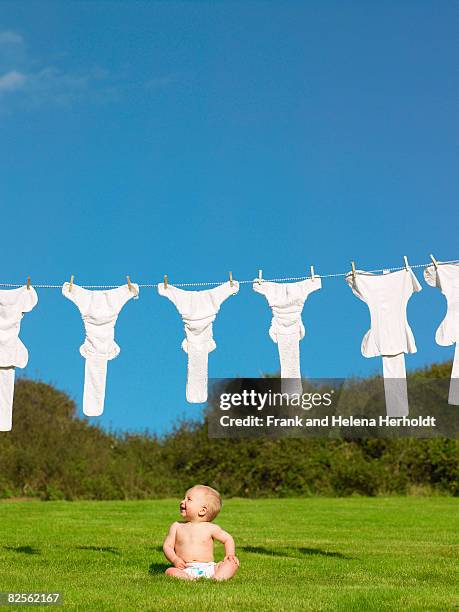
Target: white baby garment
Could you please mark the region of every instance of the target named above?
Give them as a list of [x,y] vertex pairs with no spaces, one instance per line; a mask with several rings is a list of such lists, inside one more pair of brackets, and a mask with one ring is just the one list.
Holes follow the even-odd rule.
[[137,284],[131,283],[132,291],[127,284],[110,290],[88,290],[74,284],[69,292],[69,283],[64,283],[62,290],[63,295],[75,303],[79,310],[84,323],[86,335],[84,343],[80,348],[80,353],[85,359],[85,376],[83,400],[83,412],[88,416],[98,416],[102,414],[104,405],[107,365],[107,361],[116,358],[120,352],[120,348],[114,340],[115,326],[119,313],[126,302],[132,298],[137,299],[139,294],[139,288]]
[[439,261],[437,269],[434,265],[427,266],[424,271],[424,278],[429,285],[439,288],[446,298],[447,302],[447,314],[437,330],[435,337],[437,344],[444,346],[449,346],[456,343],[449,392],[448,403],[454,405],[459,405],[459,263],[453,264],[443,264]]
[[38,302],[37,294],[33,287],[22,286],[16,289],[6,290],[0,290],[0,431],[8,431],[12,429],[12,413],[14,389],[15,367],[24,368],[28,361],[28,351],[19,338],[20,324],[24,313],[32,310]]
[[387,415],[396,417],[409,415],[404,353],[413,353],[417,351],[413,334],[407,320],[406,309],[408,301],[412,294],[422,289],[412,270],[408,268],[394,272],[382,274],[374,274],[356,270],[355,281],[351,272],[346,277],[346,281],[355,295],[365,302],[369,307],[371,319],[371,327],[365,335],[362,341],[361,348],[362,354],[366,357],[382,356]]
[[233,279],[233,287],[229,281],[209,290],[197,291],[188,291],[169,285],[165,288],[163,283],[158,283],[158,290],[159,294],[171,300],[175,305],[183,320],[186,337],[182,343],[182,348],[188,355],[188,368],[187,373],[186,396],[187,401],[191,403],[202,403],[207,401],[208,389],[208,354],[216,348],[216,344],[213,338],[213,323],[222,303],[230,296],[236,294],[239,290],[239,283]]
[[253,288],[257,293],[264,295],[272,311],[272,319],[269,334],[271,338],[278,346],[281,369],[281,378],[290,380],[286,388],[283,384],[282,391],[302,394],[299,343],[305,335],[305,329],[301,317],[304,304],[309,294],[321,288],[321,279],[316,277],[313,279],[306,279],[302,281],[293,283],[279,283],[254,279]]

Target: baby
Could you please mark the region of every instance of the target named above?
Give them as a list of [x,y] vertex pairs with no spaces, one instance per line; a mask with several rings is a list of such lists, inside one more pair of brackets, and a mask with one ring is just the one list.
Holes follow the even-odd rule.
[[[239,566],[239,561],[235,555],[235,546],[233,538],[221,528],[211,522],[218,514],[222,504],[220,494],[213,488],[203,485],[196,485],[187,491],[184,498],[180,504],[180,512],[185,521],[172,523],[163,545],[163,550],[166,557],[174,566],[167,569],[165,574],[181,579],[192,580],[204,577],[217,580],[226,580],[232,578]],[[214,563],[213,547],[214,539],[222,542],[225,547],[225,555],[224,560],[218,563]]]

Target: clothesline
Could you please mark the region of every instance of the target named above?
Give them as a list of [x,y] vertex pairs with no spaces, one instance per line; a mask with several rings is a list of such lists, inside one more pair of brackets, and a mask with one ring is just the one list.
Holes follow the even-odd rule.
[[[169,283],[177,287],[217,286],[227,281],[228,279],[212,282],[201,282]],[[262,280],[272,282],[285,282],[306,280],[312,278],[311,274],[306,276],[275,278]],[[314,274],[314,277],[323,279],[330,278],[344,277],[348,275],[350,271],[342,273],[320,274]],[[393,272],[404,269],[405,265],[399,267],[375,269],[365,272],[372,273]],[[62,289],[62,284],[55,285],[53,284],[41,284],[31,283],[34,288],[49,289]],[[120,285],[79,285],[86,289],[109,289],[116,288]],[[0,283],[0,287],[18,288],[24,286],[25,283]],[[138,284],[139,288],[156,288],[158,283],[149,284],[145,283]],[[432,264],[432,262],[410,265],[412,269],[425,267]],[[254,279],[243,280],[237,281],[240,285],[253,283]],[[459,260],[450,260],[437,263],[441,264],[459,263]]]
[[[409,413],[406,377],[405,354],[417,351],[413,333],[407,321],[406,306],[411,295],[423,289],[412,268],[424,268],[423,275],[426,283],[441,290],[447,301],[447,313],[435,335],[437,343],[444,346],[456,345],[448,401],[452,405],[459,405],[459,337],[458,333],[459,275],[458,260],[439,262],[431,255],[432,264],[410,264],[404,255],[404,266],[375,270],[371,273],[355,267],[355,261],[351,262],[352,272],[316,276],[311,265],[311,276],[278,278],[273,281],[304,281],[295,283],[265,282],[261,269],[256,280],[243,280],[244,284],[253,283],[253,290],[265,297],[272,312],[269,336],[278,346],[281,379],[285,382],[281,393],[302,395],[299,343],[306,335],[301,313],[308,295],[322,288],[322,278],[343,277],[356,296],[368,305],[371,315],[371,327],[361,341],[361,352],[366,357],[382,356],[387,416],[404,417]],[[15,375],[16,368],[24,368],[28,362],[28,351],[19,338],[20,324],[24,314],[30,312],[38,303],[37,287],[61,289],[63,296],[75,304],[81,315],[85,331],[85,341],[80,347],[80,354],[85,360],[83,411],[86,416],[99,416],[103,413],[108,362],[118,356],[120,348],[115,341],[115,325],[124,304],[140,295],[131,285],[130,276],[126,277],[127,283],[119,286],[91,286],[83,288],[73,283],[74,275],[61,286],[47,284],[31,285],[29,276],[26,285],[0,284],[9,287],[18,287],[16,291],[0,291],[0,316],[2,323],[0,342],[0,431],[11,431]],[[182,286],[219,285],[203,291],[184,291],[172,284],[168,287],[167,276],[156,285],[158,293],[172,302],[182,319],[185,335],[180,347],[188,355],[186,397],[189,403],[205,403],[208,398],[208,356],[217,346],[213,336],[213,323],[224,301],[239,292],[239,285],[229,272],[229,281],[221,283],[178,283]],[[91,289],[105,288],[109,291],[87,291]],[[140,286],[156,288],[154,284],[144,284]]]

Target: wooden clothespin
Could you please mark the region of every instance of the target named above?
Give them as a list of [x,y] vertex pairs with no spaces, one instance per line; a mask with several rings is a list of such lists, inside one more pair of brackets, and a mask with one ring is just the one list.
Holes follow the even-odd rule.
[[30,290],[30,276],[28,276],[27,279],[27,289]]
[[310,268],[311,276],[311,280],[314,281],[315,279],[314,268],[311,264]]
[[261,268],[258,272],[258,283],[261,284],[262,282],[262,272]]
[[167,289],[168,285],[168,276],[166,275],[164,275],[164,288]]
[[73,285],[74,279],[74,275],[71,275],[71,277],[69,285],[69,292],[71,292]]
[[438,263],[437,261],[433,255],[434,254],[430,254],[430,257],[434,265],[435,269],[438,269]]
[[355,283],[356,275],[355,260],[351,262],[352,268],[352,274],[353,280]]
[[126,276],[128,284],[129,291],[132,291],[133,290],[130,278],[130,276]]
[[406,272],[407,271],[409,270],[409,265],[408,260],[406,255],[403,256],[405,265]]
[[231,270],[229,273],[230,285],[232,288],[233,286],[233,278]]

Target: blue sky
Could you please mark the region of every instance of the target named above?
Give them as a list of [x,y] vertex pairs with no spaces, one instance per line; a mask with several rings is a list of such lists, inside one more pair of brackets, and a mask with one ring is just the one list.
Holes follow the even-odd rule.
[[[459,259],[457,174],[458,154],[457,5],[453,2],[383,2],[73,2],[2,2],[0,16],[0,199],[3,218],[1,282],[23,283],[30,274],[33,283],[61,284],[73,274],[78,284],[123,284],[127,273],[135,283],[158,283],[167,272],[170,282],[225,281],[230,269],[236,279],[251,279],[261,267],[266,278],[307,275],[312,263],[319,275],[347,271],[353,258],[361,269],[399,266],[405,253],[412,264],[426,262],[431,251],[439,260]],[[94,421],[115,429],[166,431],[180,415],[197,416],[202,407],[185,402],[186,356],[180,348],[184,328],[172,304],[148,288],[122,309],[115,334],[122,353],[109,364],[104,416]],[[307,334],[301,345],[302,374],[313,377],[363,375],[380,371],[380,360],[361,357],[360,342],[370,323],[367,307],[354,296],[342,278],[324,280],[322,290],[311,295],[302,314]],[[76,308],[55,289],[40,289],[38,307],[23,319],[21,336],[30,353],[25,375],[55,384],[76,400],[81,415],[84,363],[78,350],[83,340],[83,324]],[[213,327],[218,349],[211,354],[209,374],[214,377],[255,376],[278,369],[277,347],[268,336],[270,314],[266,301],[245,284],[237,296],[225,302]],[[436,346],[433,335],[446,310],[443,296],[423,283],[423,291],[413,296],[407,309],[419,352],[406,357],[409,369],[452,357],[452,349]]]

